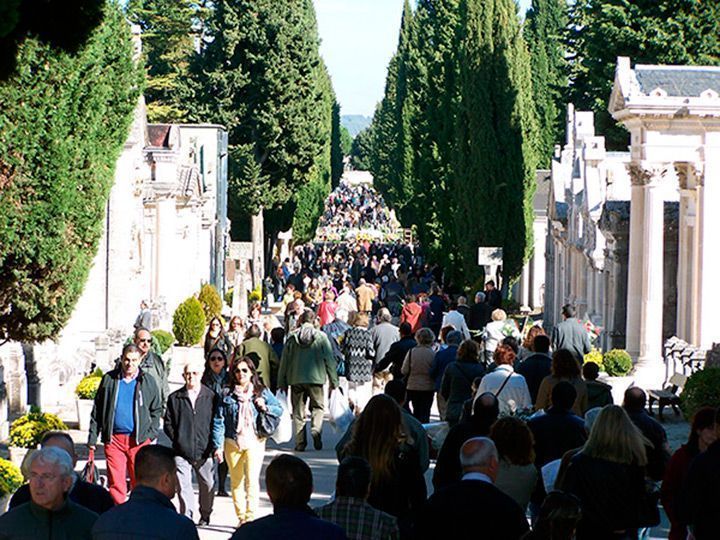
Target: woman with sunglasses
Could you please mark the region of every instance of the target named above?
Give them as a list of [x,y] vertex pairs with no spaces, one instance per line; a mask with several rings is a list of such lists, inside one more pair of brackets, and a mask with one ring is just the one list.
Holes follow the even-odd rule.
[[241,357],[234,360],[230,375],[229,385],[223,389],[221,403],[217,413],[213,434],[216,448],[225,450],[218,452],[218,459],[226,460],[230,475],[232,496],[236,514],[239,520],[239,526],[254,519],[258,507],[260,486],[259,479],[264,456],[266,439],[257,435],[256,424],[258,413],[266,411],[279,417],[282,413],[282,407],[275,397],[260,381],[251,358]]
[[[225,352],[219,348],[215,348],[210,351],[205,363],[205,369],[200,382],[214,391],[222,400],[223,390],[228,384],[228,379],[227,358]],[[218,464],[217,470],[218,478],[218,496],[228,497],[225,486],[228,470],[227,463],[223,461]]]
[[222,327],[222,320],[218,317],[213,317],[210,321],[204,344],[205,357],[207,358],[212,350],[216,348],[220,349],[225,353],[226,357],[230,357],[233,352],[233,345]]

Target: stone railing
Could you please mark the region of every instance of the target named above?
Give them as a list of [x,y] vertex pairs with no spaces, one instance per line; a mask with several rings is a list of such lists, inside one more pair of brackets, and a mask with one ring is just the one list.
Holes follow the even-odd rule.
[[674,373],[679,373],[688,376],[704,368],[708,352],[700,348],[696,347],[677,337],[674,336],[665,341],[663,348],[663,354],[666,371],[666,383]]

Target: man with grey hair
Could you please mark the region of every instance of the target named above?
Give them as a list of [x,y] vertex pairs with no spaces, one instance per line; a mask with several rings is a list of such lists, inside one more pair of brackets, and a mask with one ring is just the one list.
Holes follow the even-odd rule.
[[213,508],[214,496],[214,469],[213,456],[217,454],[220,462],[222,455],[214,445],[212,436],[215,413],[219,405],[219,396],[212,390],[200,382],[205,367],[203,361],[190,361],[183,368],[184,386],[169,395],[163,428],[169,439],[176,454],[175,461],[177,467],[178,489],[180,512],[194,521],[198,515],[192,481],[193,470],[198,480],[199,500],[199,525],[208,525]]
[[486,301],[486,296],[484,292],[478,291],[475,296],[475,303],[470,307],[468,319],[468,326],[470,330],[478,331],[482,330],[491,319],[492,308]]
[[71,501],[67,496],[72,488],[75,478],[72,458],[66,451],[56,447],[45,447],[33,453],[29,460],[29,480],[31,501],[20,505],[0,517],[0,539],[5,540],[44,538],[91,539],[91,530],[98,517],[95,513]]
[[[369,330],[372,338],[376,355],[375,358],[375,364],[384,358],[391,346],[400,339],[399,329],[391,323],[392,316],[388,308],[383,307],[378,311],[377,318],[377,323]],[[385,385],[391,378],[389,370],[384,370],[373,374],[373,394],[382,393]]]
[[419,539],[435,539],[447,535],[447,527],[451,525],[455,536],[462,537],[491,538],[495,540],[518,540],[528,531],[529,527],[523,511],[513,499],[498,489],[494,484],[498,469],[498,454],[494,442],[486,437],[474,437],[465,442],[460,451],[460,460],[463,472],[462,480],[437,491],[429,498],[424,509],[420,514],[417,530]]
[[454,301],[451,305],[450,309],[444,316],[442,322],[442,328],[449,326],[451,326],[457,331],[461,332],[463,339],[470,339],[470,332],[464,316],[458,311],[458,304]]

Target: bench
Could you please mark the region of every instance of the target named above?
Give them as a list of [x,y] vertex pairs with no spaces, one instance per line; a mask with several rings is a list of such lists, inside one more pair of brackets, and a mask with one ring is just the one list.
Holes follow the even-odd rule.
[[679,411],[677,407],[680,401],[678,393],[684,386],[688,377],[680,373],[675,372],[671,377],[668,384],[664,389],[658,390],[648,390],[648,411],[651,416],[653,414],[652,409],[653,403],[658,402],[658,412],[659,420],[663,422],[663,409],[668,405],[672,406],[674,413],[679,416]]

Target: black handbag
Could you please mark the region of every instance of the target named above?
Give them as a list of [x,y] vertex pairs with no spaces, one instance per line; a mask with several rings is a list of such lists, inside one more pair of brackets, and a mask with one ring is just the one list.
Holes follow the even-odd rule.
[[256,433],[259,438],[267,438],[273,435],[278,429],[280,422],[280,416],[273,414],[268,410],[262,411],[258,410],[256,421]]

